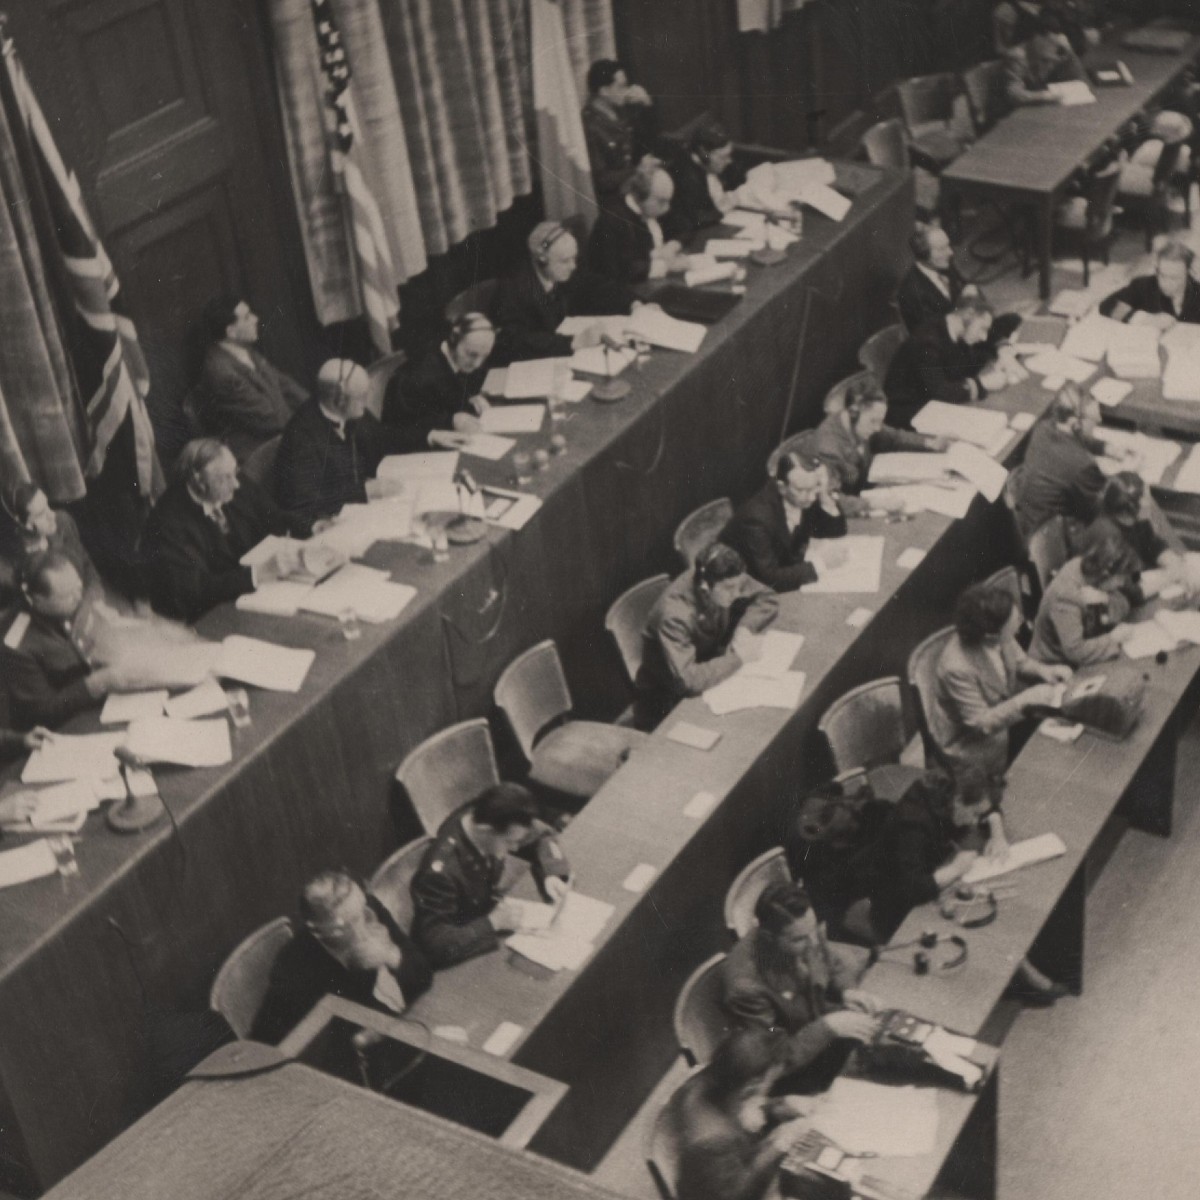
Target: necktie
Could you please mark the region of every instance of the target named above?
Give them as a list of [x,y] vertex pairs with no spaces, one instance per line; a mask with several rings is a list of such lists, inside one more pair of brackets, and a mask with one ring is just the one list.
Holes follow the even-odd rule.
[[210,518],[224,536],[229,534],[229,526],[228,519],[221,505],[213,508],[210,514]]

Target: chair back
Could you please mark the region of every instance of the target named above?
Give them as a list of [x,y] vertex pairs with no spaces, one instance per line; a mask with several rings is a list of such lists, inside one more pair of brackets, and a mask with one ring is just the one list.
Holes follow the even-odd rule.
[[641,665],[643,650],[643,635],[651,610],[671,580],[667,574],[659,574],[635,584],[616,599],[608,609],[605,619],[605,628],[615,644],[631,684],[635,681]]
[[724,906],[724,919],[726,927],[739,939],[747,934],[756,924],[754,909],[763,891],[771,884],[792,882],[783,847],[777,847],[763,853],[750,862],[735,878],[726,895]]
[[522,652],[503,672],[495,685],[494,698],[496,705],[505,715],[523,753],[531,761],[536,740],[547,725],[570,712],[572,701],[555,644],[552,640],[545,640]]
[[442,823],[450,814],[476,797],[487,788],[501,782],[490,730],[486,719],[478,718],[450,726],[431,736],[410,751],[397,768],[395,778],[404,789],[426,833],[435,834]]
[[909,168],[908,146],[903,122],[895,117],[872,125],[862,136],[860,145],[870,163],[876,166],[904,170]]
[[1018,610],[1021,611],[1023,606],[1023,595],[1020,572],[1014,565],[1008,565],[995,572],[983,582],[983,586],[992,589],[1000,589],[1008,592],[1013,598]]
[[678,1045],[689,1065],[707,1064],[716,1048],[729,1031],[729,1022],[722,1005],[722,986],[720,968],[726,954],[718,953],[697,968],[685,982],[680,992],[674,1011],[674,1029]]
[[1006,113],[1008,106],[1006,87],[1007,79],[1007,64],[1002,58],[977,64],[967,69],[961,76],[976,133],[981,134],[987,131]]
[[1089,242],[1103,241],[1112,233],[1114,208],[1120,181],[1120,163],[1114,162],[1108,167],[1092,176],[1087,186],[1086,236]]
[[897,83],[896,89],[905,124],[910,133],[917,133],[921,127],[937,121],[950,122],[954,115],[953,106],[957,88],[954,76],[948,72],[924,76],[914,77]]
[[248,1038],[267,991],[271,971],[278,956],[291,941],[294,933],[290,917],[277,917],[251,933],[229,955],[218,972],[210,992],[209,1007],[223,1016],[239,1038]]
[[853,387],[859,384],[873,382],[878,382],[870,371],[863,369],[841,380],[833,385],[826,394],[823,403],[823,412],[827,415],[844,410],[848,391]]
[[817,457],[813,448],[813,444],[815,437],[815,430],[810,429],[800,431],[789,436],[772,451],[767,461],[766,469],[768,478],[775,479],[779,461],[786,454],[797,454],[803,457],[810,458]]
[[661,1200],[676,1200],[676,1192],[682,1161],[683,1144],[680,1125],[679,1097],[687,1083],[701,1068],[694,1068],[683,1082],[663,1104],[652,1122],[647,1123],[643,1136],[643,1157]]
[[490,317],[493,308],[498,287],[498,279],[485,279],[471,285],[452,298],[445,306],[444,315],[447,322],[451,323],[469,312],[480,312]]
[[397,350],[378,359],[367,368],[368,381],[367,408],[377,419],[381,417],[386,389],[393,376],[407,360],[407,354],[402,350]]
[[250,452],[241,465],[240,470],[245,477],[250,479],[269,493],[274,493],[275,467],[282,436],[282,433],[271,438]]
[[835,771],[842,772],[858,768],[868,769],[882,764],[899,762],[910,737],[905,718],[902,687],[898,676],[888,676],[859,685],[836,700],[818,721],[818,729],[828,745]]
[[687,568],[691,569],[698,553],[715,540],[733,515],[733,505],[729,498],[719,498],[702,505],[682,520],[677,527],[674,536],[674,548]]
[[872,374],[881,386],[884,382],[891,363],[899,349],[907,338],[907,331],[902,323],[896,323],[879,330],[867,338],[858,351],[858,360],[864,369]]
[[937,631],[923,640],[910,654],[907,666],[908,683],[914,694],[920,730],[925,744],[927,759],[930,763],[945,763],[944,746],[953,738],[953,731],[947,725],[936,702],[937,665],[943,649],[955,632],[951,625]]
[[1028,549],[1029,555],[1043,594],[1053,578],[1070,557],[1065,518],[1060,514],[1051,518],[1030,535]]
[[368,889],[384,906],[400,928],[406,932],[411,930],[414,913],[414,907],[411,892],[411,883],[426,851],[434,839],[429,836],[417,838],[396,850],[375,870],[368,883]]
[[198,382],[187,391],[180,403],[180,408],[185,436],[185,442],[206,435],[206,423],[204,419],[204,407],[207,395],[203,382]]

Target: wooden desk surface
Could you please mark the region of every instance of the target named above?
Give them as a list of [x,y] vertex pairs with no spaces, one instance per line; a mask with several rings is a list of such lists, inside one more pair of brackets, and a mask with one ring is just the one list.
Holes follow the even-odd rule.
[[1038,105],[1020,107],[1003,119],[943,171],[940,178],[953,184],[981,186],[1034,195],[1058,192],[1075,170],[1101,147],[1104,141],[1149,103],[1187,67],[1200,49],[1200,38],[1193,38],[1181,54],[1145,54],[1110,43],[1093,49],[1084,61],[1094,63],[1120,58],[1128,66],[1136,81],[1129,87],[1092,88],[1097,98],[1094,104],[1066,107]]

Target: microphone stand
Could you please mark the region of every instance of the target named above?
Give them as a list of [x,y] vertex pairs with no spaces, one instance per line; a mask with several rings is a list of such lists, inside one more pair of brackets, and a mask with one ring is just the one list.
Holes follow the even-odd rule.
[[483,539],[487,533],[487,525],[485,521],[464,512],[464,492],[472,496],[478,495],[480,490],[472,475],[467,470],[460,470],[454,477],[459,512],[447,521],[445,527],[447,539],[455,544],[462,545],[473,544]]
[[627,381],[614,377],[611,372],[611,340],[606,334],[602,342],[604,353],[607,376],[602,382],[594,386],[591,393],[592,399],[602,403],[611,403],[619,401],[628,396],[631,390],[631,386]]
[[106,822],[112,830],[122,833],[138,833],[159,822],[166,813],[165,805],[157,792],[145,795],[135,795],[129,779],[129,770],[146,770],[148,764],[124,746],[120,746],[114,752],[120,763],[120,771],[126,794],[125,799],[111,804],[106,815]]

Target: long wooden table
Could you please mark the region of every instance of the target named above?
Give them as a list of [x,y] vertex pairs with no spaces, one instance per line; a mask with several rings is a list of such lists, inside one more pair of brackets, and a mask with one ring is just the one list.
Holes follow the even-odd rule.
[[[858,195],[840,225],[813,215],[783,265],[751,269],[745,299],[709,333],[695,356],[656,352],[643,368],[628,371],[632,394],[618,406],[583,401],[563,425],[570,446],[530,485],[544,506],[518,534],[497,531],[439,565],[414,546],[380,543],[366,558],[420,592],[399,619],[346,643],[335,623],[317,617],[275,618],[219,608],[200,623],[201,633],[216,638],[234,631],[318,651],[299,695],[252,694],[253,725],[234,732],[234,762],[215,770],[156,770],[162,794],[178,822],[123,839],[90,817],[78,850],[80,877],[37,881],[0,895],[0,1185],[22,1192],[52,1183],[107,1141],[155,1099],[149,1071],[151,1023],[158,1010],[205,1006],[208,986],[224,955],[252,928],[292,908],[304,878],[338,862],[366,875],[412,828],[397,830],[387,806],[393,769],[409,748],[452,721],[489,712],[494,679],[516,653],[546,636],[558,641],[581,714],[611,716],[627,699],[619,663],[603,635],[603,609],[628,584],[672,566],[671,533],[679,518],[716,494],[743,497],[760,484],[761,465],[781,433],[805,309],[809,318],[795,414],[798,424],[816,423],[824,390],[848,369],[861,339],[885,322],[912,216],[911,181],[895,173],[845,163],[838,179]],[[511,467],[471,462],[482,482],[503,480]],[[71,723],[77,732],[96,728],[92,717]]]
[[941,173],[942,182],[957,193],[991,196],[1031,207],[1035,212],[1040,295],[1047,300],[1051,291],[1053,225],[1055,209],[1075,171],[1095,155],[1110,137],[1172,84],[1200,53],[1200,38],[1193,38],[1181,53],[1160,55],[1134,51],[1116,44],[1106,44],[1092,50],[1084,61],[1094,63],[1120,58],[1129,67],[1135,82],[1129,87],[1095,88],[1096,103],[1070,107],[1043,105],[1021,107],[1001,120]]

